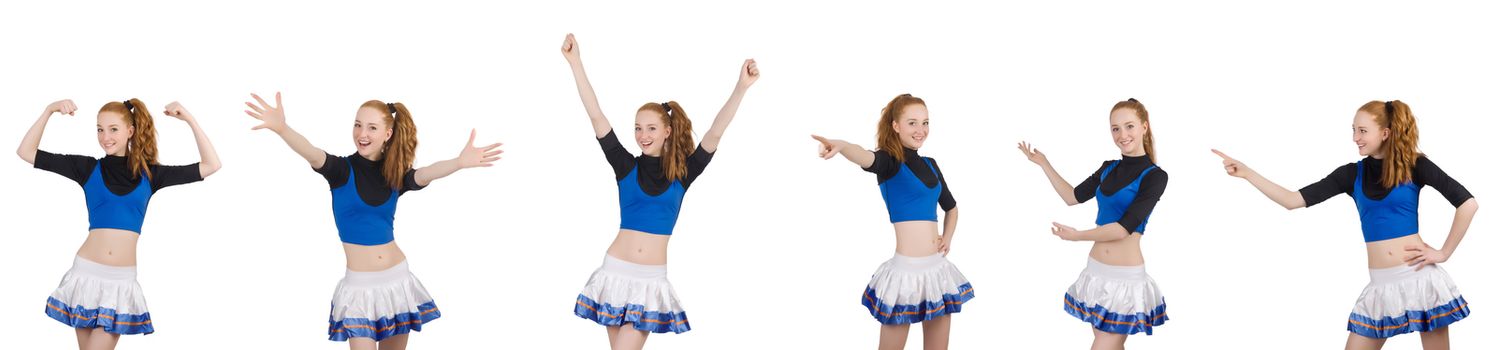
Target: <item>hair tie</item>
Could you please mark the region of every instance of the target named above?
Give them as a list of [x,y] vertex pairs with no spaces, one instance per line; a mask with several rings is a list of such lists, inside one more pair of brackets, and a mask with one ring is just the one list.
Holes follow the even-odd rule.
[[133,111],[134,107],[132,103],[128,100],[124,100],[126,101],[123,101],[123,104],[127,110]]
[[1388,117],[1392,117],[1394,113],[1394,106],[1393,101],[1387,101],[1386,103],[1385,101],[1386,114],[1387,112]]
[[1139,101],[1134,98],[1130,98],[1126,101],[1136,103],[1140,103]]
[[387,103],[387,108],[389,113],[393,115],[397,115],[397,110],[395,104],[393,103]]
[[670,114],[672,112],[672,108],[670,107],[669,103],[660,103],[660,104],[663,108],[665,110],[666,114]]

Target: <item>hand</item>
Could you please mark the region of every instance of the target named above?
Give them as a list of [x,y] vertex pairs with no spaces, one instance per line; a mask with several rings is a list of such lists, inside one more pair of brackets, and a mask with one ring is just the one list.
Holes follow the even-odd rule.
[[1047,157],[1036,148],[1032,147],[1032,145],[1026,142],[1020,142],[1018,145],[1019,150],[1024,154],[1029,161],[1041,166],[1045,166],[1049,164]]
[[1223,159],[1223,165],[1228,175],[1241,178],[1245,178],[1252,170],[1238,160],[1234,159],[1215,149],[1210,150]]
[[738,82],[738,86],[744,88],[748,88],[757,81],[760,75],[755,59],[746,59],[744,62],[740,70],[740,76]]
[[67,115],[72,115],[76,112],[77,108],[73,101],[69,99],[62,100],[56,101],[47,106],[44,113],[49,116],[54,113],[59,113]]
[[568,62],[574,64],[580,62],[580,52],[574,35],[569,33],[565,38],[561,50],[562,53]]
[[1081,240],[1081,233],[1075,228],[1054,222],[1052,222],[1052,234],[1053,234],[1062,239],[1069,241],[1077,241]]
[[470,132],[470,138],[465,146],[456,159],[459,168],[486,167],[492,166],[494,161],[500,159],[499,155],[504,151],[496,149],[503,143],[496,143],[481,147],[475,147],[474,143],[476,136],[476,128]]
[[951,243],[947,236],[944,235],[938,238],[938,247],[937,252],[941,253],[943,257],[949,254],[950,248]]
[[185,109],[179,102],[173,101],[165,107],[164,114],[174,117],[185,122],[190,122],[194,119],[190,112]]
[[830,140],[820,136],[812,134],[811,137],[820,143],[819,152],[819,156],[824,159],[830,159],[839,154],[846,144],[846,143],[839,140]]
[[258,102],[258,105],[248,102],[244,103],[251,109],[244,111],[250,116],[262,121],[260,125],[253,127],[252,130],[269,129],[278,133],[286,129],[287,125],[285,119],[284,110],[282,103],[281,95],[278,91],[275,96],[276,103],[273,107],[258,95],[252,93],[252,97]]
[[1416,271],[1426,266],[1432,266],[1436,264],[1446,262],[1449,256],[1441,250],[1433,248],[1426,243],[1421,243],[1416,246],[1406,246],[1405,251],[1411,253],[1404,257],[1404,261],[1410,266],[1416,266]]

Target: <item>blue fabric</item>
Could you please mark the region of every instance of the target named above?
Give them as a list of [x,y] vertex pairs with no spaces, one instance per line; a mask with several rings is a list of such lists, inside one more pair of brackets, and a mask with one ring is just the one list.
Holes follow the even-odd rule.
[[1458,297],[1448,303],[1428,310],[1409,310],[1403,315],[1395,317],[1386,317],[1379,319],[1353,313],[1349,316],[1348,331],[1370,338],[1388,338],[1399,334],[1431,331],[1447,326],[1468,316],[1470,312],[1466,300],[1462,297]]
[[1166,304],[1162,302],[1159,306],[1147,313],[1122,314],[1111,311],[1099,305],[1090,305],[1083,301],[1075,299],[1069,294],[1064,294],[1065,310],[1071,315],[1085,322],[1089,323],[1096,329],[1110,333],[1129,335],[1143,332],[1147,335],[1152,335],[1153,327],[1162,325],[1169,319],[1166,313]]
[[91,175],[83,187],[87,206],[90,225],[89,230],[102,228],[117,229],[140,233],[149,201],[153,193],[150,186],[148,179],[142,178],[136,188],[126,195],[116,195],[110,191],[104,183],[100,165],[96,165]]
[[684,198],[685,189],[679,180],[673,180],[666,191],[657,196],[648,195],[638,184],[638,168],[636,165],[627,176],[618,182],[621,223],[620,228],[661,235],[671,235],[678,218]]
[[376,341],[381,341],[394,336],[422,330],[423,325],[441,317],[441,313],[433,301],[416,306],[419,311],[402,313],[389,317],[383,317],[376,320],[372,320],[365,318],[346,318],[340,321],[334,321],[330,315],[329,324],[329,340],[336,341],[346,341],[351,338],[371,338]]
[[[1133,182],[1109,196],[1103,193],[1099,185],[1095,194],[1098,206],[1098,212],[1095,223],[1099,226],[1118,222],[1122,218],[1137,196],[1143,178],[1151,171],[1158,167],[1151,166],[1143,171]],[[1100,179],[1105,180],[1112,170],[1116,168],[1122,161],[1115,161],[1104,170]],[[1149,218],[1147,215],[1134,231],[1141,234],[1145,231]]]
[[393,222],[400,192],[393,189],[387,201],[378,206],[370,206],[359,196],[355,179],[355,173],[350,162],[349,178],[343,185],[332,189],[332,204],[335,221],[341,241],[345,243],[369,246],[385,244],[394,240],[393,231]]
[[1418,233],[1418,211],[1419,187],[1410,182],[1397,185],[1381,200],[1373,200],[1363,194],[1363,162],[1359,161],[1357,165],[1357,174],[1352,195],[1359,213],[1365,242],[1372,242],[1396,238]]
[[958,287],[957,293],[943,294],[940,300],[926,300],[919,304],[904,304],[890,305],[877,297],[878,293],[871,286],[866,288],[862,299],[862,303],[876,320],[883,324],[893,325],[917,323],[952,314],[959,313],[964,303],[975,297],[971,283],[967,283]]
[[154,329],[149,312],[141,314],[121,314],[110,308],[97,308],[87,309],[80,306],[70,306],[56,299],[49,296],[45,312],[48,316],[71,327],[83,329],[102,328],[106,332],[114,334],[149,334],[154,333]]
[[[900,169],[898,173],[879,185],[881,194],[883,198],[890,217],[890,221],[894,223],[908,221],[937,221],[936,210],[942,190],[942,185],[938,180],[934,187],[928,187],[904,164],[900,164]],[[922,158],[927,166],[931,164],[929,158]],[[936,172],[932,166],[932,173]]]
[[614,305],[600,303],[584,295],[579,294],[573,313],[579,317],[593,321],[600,325],[607,326],[621,326],[626,323],[632,324],[634,329],[654,333],[683,333],[691,329],[685,312],[665,312],[644,310],[644,306],[636,304]]

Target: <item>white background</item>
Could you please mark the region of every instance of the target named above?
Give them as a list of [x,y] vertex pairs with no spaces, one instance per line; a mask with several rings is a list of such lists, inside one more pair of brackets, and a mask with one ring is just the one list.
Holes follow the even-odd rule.
[[[892,253],[894,240],[872,176],[839,159],[816,159],[812,131],[872,147],[877,114],[889,98],[908,91],[929,101],[933,134],[922,153],[938,159],[963,211],[951,258],[977,287],[977,296],[953,321],[952,348],[1086,348],[1092,336],[1087,326],[1062,312],[1061,295],[1083,266],[1088,245],[1055,239],[1047,229],[1052,220],[1089,228],[1095,204],[1066,208],[1038,171],[1013,148],[1019,139],[1035,142],[1074,183],[1117,154],[1107,131],[1107,110],[1118,100],[1135,97],[1151,108],[1160,164],[1173,180],[1154,214],[1144,246],[1150,272],[1168,296],[1171,321],[1150,337],[1131,337],[1135,348],[1340,348],[1347,315],[1368,277],[1353,203],[1342,196],[1305,211],[1284,212],[1246,183],[1223,174],[1211,146],[1238,157],[1286,187],[1298,188],[1357,158],[1348,130],[1355,109],[1367,100],[1397,98],[1409,102],[1419,119],[1423,150],[1480,198],[1493,194],[1490,144],[1478,140],[1493,129],[1494,64],[1492,8],[1376,2],[1333,4],[1278,1],[1236,5],[1075,3],[958,5],[925,3],[771,4],[763,2],[622,4],[612,2],[521,5],[246,3],[184,2],[148,5],[13,2],[1,14],[0,145],[15,145],[46,104],[69,97],[80,105],[79,117],[52,117],[42,149],[99,156],[92,129],[95,110],[107,101],[139,96],[156,112],[175,99],[194,112],[219,149],[225,168],[203,183],[165,190],[154,198],[139,247],[140,281],[148,295],[157,334],[124,337],[120,349],[343,348],[325,339],[328,300],[344,269],[324,182],[270,132],[249,130],[256,122],[241,112],[250,92],[284,92],[291,125],[334,155],[352,153],[349,127],[357,105],[368,99],[406,102],[420,128],[419,165],[454,156],[472,127],[483,141],[505,141],[506,157],[494,167],[462,172],[403,198],[396,231],[416,273],[435,296],[445,316],[411,338],[413,348],[606,348],[604,328],[571,315],[574,298],[617,231],[616,185],[590,130],[558,45],[574,31],[605,112],[624,131],[641,103],[677,99],[703,132],[730,91],[743,58],[758,58],[764,77],[749,93],[710,168],[690,192],[672,244],[670,273],[695,328],[687,334],[650,336],[651,349],[867,349],[876,345],[878,325],[858,302],[869,274]],[[43,315],[43,304],[85,236],[86,214],[78,185],[13,159],[0,163],[8,191],[0,209],[7,227],[0,248],[0,348],[68,348],[74,333]],[[1455,348],[1479,347],[1481,330],[1493,329],[1497,283],[1479,267],[1496,264],[1489,213],[1482,213],[1447,268],[1474,306],[1474,315],[1452,327]],[[177,165],[197,161],[189,130],[179,121],[158,115],[162,162]],[[1421,214],[1426,240],[1439,247],[1454,209],[1427,189]],[[1391,339],[1389,349],[1417,348],[1417,334]],[[920,345],[919,329],[912,329],[910,349]]]

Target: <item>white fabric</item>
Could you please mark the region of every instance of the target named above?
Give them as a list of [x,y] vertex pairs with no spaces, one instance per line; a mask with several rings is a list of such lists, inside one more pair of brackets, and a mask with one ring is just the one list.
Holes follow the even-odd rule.
[[684,311],[676,294],[666,276],[666,265],[646,265],[633,263],[606,255],[603,264],[591,276],[580,294],[598,303],[614,307],[624,307],[628,305],[641,305],[645,311],[677,313]]
[[115,310],[116,314],[126,314],[135,315],[147,313],[148,309],[142,290],[136,279],[136,268],[132,266],[110,266],[97,263],[76,255],[72,268],[66,273],[58,287],[50,296],[69,306],[90,309],[106,308]]
[[960,287],[969,283],[966,277],[942,255],[938,253],[929,256],[921,257],[910,257],[897,254],[885,262],[877,269],[869,283],[879,301],[890,306],[905,305],[919,305],[926,302],[944,302],[943,295],[950,294],[961,294]]
[[1354,313],[1376,319],[1387,317],[1404,317],[1408,311],[1422,311],[1445,305],[1461,296],[1452,278],[1439,266],[1427,266],[1417,271],[1411,266],[1400,265],[1395,267],[1370,270],[1371,281],[1364,289],[1353,310]]
[[1066,293],[1070,296],[1086,305],[1075,305],[1081,307],[1100,306],[1110,312],[1119,314],[1128,315],[1143,313],[1148,315],[1165,301],[1155,281],[1146,273],[1144,265],[1132,266],[1107,265],[1089,257],[1087,266]]
[[407,263],[403,262],[383,271],[369,272],[359,272],[348,270],[338,286],[332,300],[332,321],[339,321],[348,318],[374,320],[391,317],[403,313],[419,313],[418,306],[434,300],[420,282],[409,270]]

